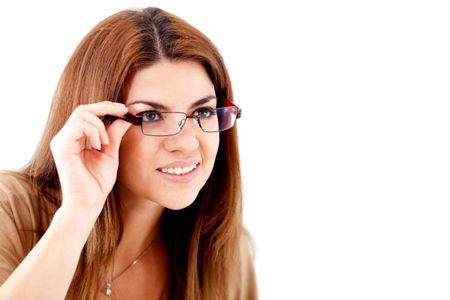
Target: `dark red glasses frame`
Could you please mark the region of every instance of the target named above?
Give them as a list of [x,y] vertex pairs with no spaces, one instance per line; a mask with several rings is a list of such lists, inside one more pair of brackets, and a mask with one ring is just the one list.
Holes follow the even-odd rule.
[[[142,121],[143,117],[138,115],[130,114],[132,113],[128,113],[123,116],[120,117],[108,115],[106,116],[108,120],[108,121],[112,122],[117,119],[121,119],[131,123],[131,124],[136,125],[142,125]],[[241,112],[242,110],[231,101],[227,99],[223,99],[224,107],[236,107],[237,109],[236,119],[239,119],[241,116]],[[190,116],[186,115],[187,118],[192,118],[192,116]]]

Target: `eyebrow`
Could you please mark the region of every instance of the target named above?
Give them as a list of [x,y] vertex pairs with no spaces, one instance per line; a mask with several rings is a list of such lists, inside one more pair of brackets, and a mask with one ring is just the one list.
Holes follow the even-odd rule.
[[[141,104],[145,104],[150,106],[154,108],[154,109],[165,110],[170,110],[166,106],[162,104],[155,101],[143,100],[137,100],[127,105]],[[213,95],[209,95],[198,100],[191,104],[190,109],[203,105],[211,101],[211,100],[218,99]]]

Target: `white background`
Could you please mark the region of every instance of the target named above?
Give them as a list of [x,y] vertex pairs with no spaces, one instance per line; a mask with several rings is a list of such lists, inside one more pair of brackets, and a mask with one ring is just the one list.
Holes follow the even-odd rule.
[[450,144],[449,140],[450,48],[450,11],[444,1],[329,1],[55,1],[1,2],[0,7],[0,112],[0,169],[17,169],[29,160],[42,131],[57,81],[70,55],[83,36],[98,22],[116,11],[131,7],[158,6],[180,16],[207,34],[221,50],[233,79],[236,101],[244,110],[239,125],[245,193],[245,221],[255,240],[256,262],[261,299],[450,299]]

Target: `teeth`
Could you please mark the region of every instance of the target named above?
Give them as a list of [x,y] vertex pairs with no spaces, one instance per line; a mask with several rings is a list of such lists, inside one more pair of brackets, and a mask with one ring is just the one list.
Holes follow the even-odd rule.
[[179,167],[175,168],[165,168],[159,169],[164,173],[179,175],[184,175],[190,172],[195,169],[196,169],[197,165],[198,164],[192,164],[194,165],[184,167],[182,168]]

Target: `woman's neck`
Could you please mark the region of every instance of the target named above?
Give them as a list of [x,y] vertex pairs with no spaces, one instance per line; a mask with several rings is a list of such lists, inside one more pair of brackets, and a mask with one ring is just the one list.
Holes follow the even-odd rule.
[[160,229],[161,218],[165,208],[149,200],[133,198],[122,191],[118,191],[121,213],[123,224],[123,229],[122,236],[117,249],[116,255],[123,255],[126,257],[130,256],[131,257],[137,254],[148,246],[158,234]]
[[[148,299],[149,295],[154,299],[159,299],[168,282],[169,270],[169,266],[167,252],[161,233],[160,223],[164,208],[150,201],[146,200],[137,201],[136,199],[126,198],[121,197],[120,200],[120,206],[123,225],[123,231],[122,236],[114,256],[114,260],[107,278],[105,280],[110,287],[112,293],[119,299]],[[106,299],[102,293],[98,299]]]

